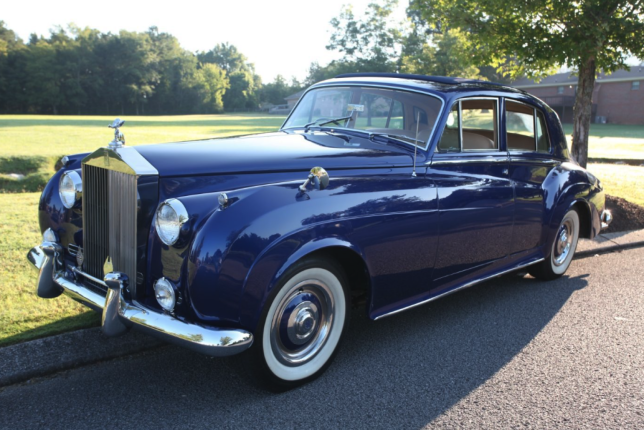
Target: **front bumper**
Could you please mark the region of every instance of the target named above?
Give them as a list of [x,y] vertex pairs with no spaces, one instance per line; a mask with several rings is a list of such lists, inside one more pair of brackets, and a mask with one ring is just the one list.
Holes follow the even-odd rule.
[[[94,278],[73,267],[71,269],[75,276],[66,276],[61,259],[63,249],[59,243],[44,241],[35,247],[27,255],[28,259],[39,272],[38,281],[38,296],[45,298],[52,298],[64,294],[96,310],[102,310],[102,331],[109,336],[115,336],[124,333],[131,327],[143,331],[163,340],[212,356],[227,356],[239,353],[249,348],[253,341],[253,335],[245,330],[210,327],[180,320],[169,314],[150,309],[136,302],[126,300],[124,293],[127,287],[127,276],[118,272],[107,273],[104,281]],[[83,276],[108,286],[107,296],[103,296],[91,290],[78,281]]]

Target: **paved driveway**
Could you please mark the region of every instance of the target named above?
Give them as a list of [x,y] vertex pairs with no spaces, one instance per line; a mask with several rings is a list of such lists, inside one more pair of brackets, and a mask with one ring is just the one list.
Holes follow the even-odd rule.
[[643,278],[644,248],[574,261],[567,277],[550,283],[512,276],[492,281],[419,308],[374,323],[354,315],[349,335],[333,366],[320,380],[279,396],[259,390],[243,375],[243,367],[239,358],[214,359],[172,347],[78,369],[0,391],[0,427],[5,428],[309,428],[421,428],[425,427],[644,428],[644,283]]

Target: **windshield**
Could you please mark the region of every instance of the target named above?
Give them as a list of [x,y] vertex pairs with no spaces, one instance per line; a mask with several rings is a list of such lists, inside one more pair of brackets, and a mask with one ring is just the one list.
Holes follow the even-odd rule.
[[337,129],[343,128],[361,130],[372,133],[384,134],[411,143],[418,141],[419,147],[426,147],[442,106],[442,102],[439,98],[425,94],[415,93],[401,90],[354,86],[349,87],[328,87],[315,89],[306,93],[282,128],[306,128],[325,127]]

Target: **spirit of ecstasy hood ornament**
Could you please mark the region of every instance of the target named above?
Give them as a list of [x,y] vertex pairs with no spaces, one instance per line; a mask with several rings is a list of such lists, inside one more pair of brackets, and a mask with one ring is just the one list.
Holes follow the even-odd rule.
[[125,140],[124,135],[120,132],[119,128],[124,124],[125,120],[121,120],[120,118],[116,118],[111,125],[107,127],[114,129],[114,140],[108,144],[110,147],[117,148],[121,147],[125,145]]

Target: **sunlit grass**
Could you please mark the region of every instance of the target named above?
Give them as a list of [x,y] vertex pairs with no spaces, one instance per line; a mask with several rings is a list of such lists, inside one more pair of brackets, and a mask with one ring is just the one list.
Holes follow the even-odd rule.
[[644,207],[644,167],[612,164],[588,164],[588,170],[598,177],[601,181],[607,194],[624,198],[626,200]]
[[[60,116],[2,115],[0,119],[0,157],[37,155],[45,157],[55,157],[77,153],[90,152],[101,146],[106,146],[113,138],[112,130],[107,127],[115,118],[106,116]],[[127,145],[138,145],[202,139],[265,132],[278,130],[284,121],[284,117],[261,114],[232,114],[228,115],[151,116],[145,117],[122,117],[126,122],[121,131],[125,134]]]
[[0,280],[0,346],[98,324],[99,315],[94,312],[64,296],[46,300],[37,297],[36,292],[37,273],[26,259],[26,255],[30,248],[41,241],[37,218],[37,206],[40,193],[21,193],[19,194],[0,194]]

